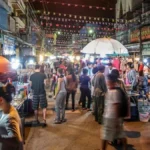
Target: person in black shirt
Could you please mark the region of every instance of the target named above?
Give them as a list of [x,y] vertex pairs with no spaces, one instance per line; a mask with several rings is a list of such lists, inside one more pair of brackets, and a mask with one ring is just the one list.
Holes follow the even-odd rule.
[[40,106],[43,110],[43,120],[45,127],[46,125],[46,112],[47,104],[46,93],[45,88],[46,80],[46,76],[45,74],[40,72],[40,65],[36,65],[35,68],[35,73],[31,75],[30,79],[31,83],[31,88],[33,91],[33,108],[35,115],[36,123],[39,123],[38,118],[38,113],[39,103],[40,105]]
[[88,74],[88,70],[87,69],[83,69],[83,75],[81,75],[79,81],[80,79],[80,87],[81,91],[82,105],[82,109],[85,110],[86,108],[86,96],[88,99],[88,103],[87,110],[90,111],[92,110],[90,110],[91,100],[91,92],[89,87],[90,81],[90,77],[86,74]]

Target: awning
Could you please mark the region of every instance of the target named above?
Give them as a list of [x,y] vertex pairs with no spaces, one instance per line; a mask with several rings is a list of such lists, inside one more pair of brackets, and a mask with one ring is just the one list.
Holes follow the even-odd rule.
[[11,12],[11,8],[6,4],[7,3],[2,0],[0,0],[0,7],[4,8],[9,14]]

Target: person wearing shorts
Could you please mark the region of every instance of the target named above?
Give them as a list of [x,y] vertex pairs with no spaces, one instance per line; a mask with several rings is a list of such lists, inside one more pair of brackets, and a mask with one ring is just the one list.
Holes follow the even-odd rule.
[[30,80],[31,84],[31,88],[33,91],[33,101],[32,106],[34,111],[36,122],[37,123],[39,123],[38,116],[38,114],[39,104],[40,106],[43,110],[43,123],[45,127],[46,125],[46,112],[47,104],[46,93],[45,89],[46,81],[46,76],[45,74],[40,72],[40,65],[36,65],[35,68],[35,73],[31,75]]

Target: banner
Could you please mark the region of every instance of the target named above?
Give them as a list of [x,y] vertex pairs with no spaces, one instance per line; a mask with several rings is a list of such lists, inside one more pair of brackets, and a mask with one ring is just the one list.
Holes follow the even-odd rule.
[[146,40],[150,39],[150,26],[146,26],[148,27],[143,27],[142,30],[142,40]]
[[130,36],[131,42],[131,43],[138,42],[139,42],[139,39],[140,33],[139,29],[135,29],[137,30],[132,31]]
[[[142,41],[149,40],[150,38],[150,26],[145,26],[147,27],[143,27],[141,30],[141,34]],[[131,43],[139,42],[140,38],[140,30],[139,29],[135,29],[137,30],[131,31],[130,39]]]
[[4,38],[3,49],[3,55],[15,55],[16,54],[15,45],[15,39],[9,36],[5,35],[4,34]]

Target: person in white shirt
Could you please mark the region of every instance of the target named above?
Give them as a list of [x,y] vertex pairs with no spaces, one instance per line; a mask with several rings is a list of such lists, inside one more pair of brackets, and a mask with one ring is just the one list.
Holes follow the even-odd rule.
[[107,68],[106,66],[105,69],[104,75],[107,76],[110,74],[111,74],[112,70],[115,69],[112,64],[113,63],[109,63]]
[[107,142],[112,141],[116,140],[114,139],[119,139],[122,141],[123,145],[123,150],[127,150],[127,142],[123,128],[123,126],[122,122],[123,118],[121,115],[121,109],[120,109],[122,105],[122,100],[121,102],[122,96],[123,96],[121,91],[116,89],[116,83],[118,80],[117,76],[115,75],[110,74],[108,77],[107,81],[108,91],[105,96],[105,107],[103,117],[103,125],[101,139],[102,137],[102,146],[101,150],[106,150]]

